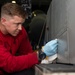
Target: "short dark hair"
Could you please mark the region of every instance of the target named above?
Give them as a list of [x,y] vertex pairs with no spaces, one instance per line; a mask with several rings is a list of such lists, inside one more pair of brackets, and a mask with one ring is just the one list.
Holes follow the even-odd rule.
[[19,17],[25,18],[27,16],[27,12],[19,5],[15,3],[8,3],[4,4],[1,8],[1,16],[6,15],[13,16],[17,15],[15,16],[21,16]]

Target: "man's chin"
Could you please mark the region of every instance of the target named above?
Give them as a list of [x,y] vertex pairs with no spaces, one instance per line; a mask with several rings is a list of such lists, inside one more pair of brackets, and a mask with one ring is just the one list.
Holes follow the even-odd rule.
[[13,36],[17,36],[19,34],[10,34]]
[[20,33],[9,33],[13,36],[16,36]]

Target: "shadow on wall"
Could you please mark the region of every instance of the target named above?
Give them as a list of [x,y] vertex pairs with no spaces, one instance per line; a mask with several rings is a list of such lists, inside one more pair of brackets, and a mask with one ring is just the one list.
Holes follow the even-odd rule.
[[29,23],[30,30],[29,35],[31,43],[33,47],[33,51],[34,50],[38,48],[41,48],[42,45],[43,47],[44,41],[45,28],[46,16],[47,15],[42,12],[44,11],[37,10],[33,12],[32,13],[32,19],[30,25]]

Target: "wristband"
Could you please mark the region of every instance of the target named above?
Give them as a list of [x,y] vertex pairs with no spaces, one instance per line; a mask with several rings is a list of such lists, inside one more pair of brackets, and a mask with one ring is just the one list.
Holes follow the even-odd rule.
[[40,50],[39,53],[39,61],[40,61],[46,58],[46,54]]

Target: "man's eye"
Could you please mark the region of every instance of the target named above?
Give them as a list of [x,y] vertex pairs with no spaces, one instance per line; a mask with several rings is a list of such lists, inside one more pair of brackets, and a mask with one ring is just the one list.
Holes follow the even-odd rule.
[[19,25],[19,23],[14,23],[15,25]]
[[15,24],[18,25],[19,25],[19,23]]

